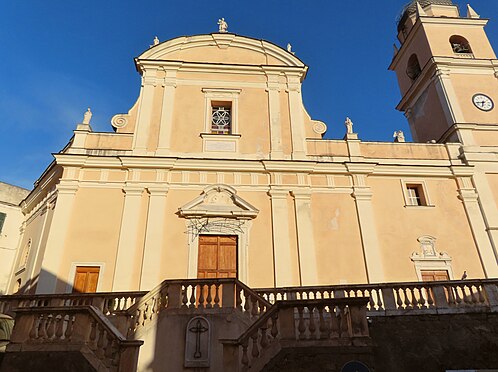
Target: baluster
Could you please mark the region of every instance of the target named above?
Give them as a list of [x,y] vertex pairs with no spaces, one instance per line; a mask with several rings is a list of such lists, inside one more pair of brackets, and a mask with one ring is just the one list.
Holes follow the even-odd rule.
[[277,337],[278,333],[278,325],[277,327],[278,314],[276,313],[271,317],[272,323],[271,334],[274,339]]
[[249,366],[249,360],[247,351],[248,347],[248,340],[244,340],[242,344],[242,357],[241,361],[244,366]]
[[328,338],[328,327],[327,323],[324,319],[324,307],[322,306],[318,306],[320,307],[317,307],[319,315],[319,328],[320,336],[319,334],[320,339],[324,339]]
[[102,358],[104,353],[103,351],[104,341],[106,333],[105,329],[100,326],[100,324],[97,324],[98,331],[97,334],[98,334],[97,347],[96,352],[100,359],[101,358]]
[[199,286],[196,286],[188,285],[188,287],[187,287],[191,292],[189,303],[189,308],[195,308],[196,306],[196,293],[199,289]]
[[91,324],[91,329],[89,339],[89,345],[92,350],[95,350],[97,346],[96,342],[97,332],[96,326],[97,327],[96,321],[92,321]]
[[187,308],[188,306],[188,301],[187,288],[186,288],[182,286],[181,297],[181,308]]
[[[457,286],[455,288],[455,302],[457,306],[461,304],[462,302],[462,298],[460,294],[461,287]],[[464,296],[466,295],[462,289],[463,295]]]
[[298,329],[299,335],[299,339],[304,339],[305,337],[305,332],[306,328],[304,323],[303,310],[303,306],[298,306],[297,308],[299,316]]
[[241,310],[242,310],[242,297],[241,299],[242,291],[238,288],[240,287],[236,286],[235,297],[235,303],[236,309]]
[[269,342],[268,343],[267,328],[267,323],[262,327],[261,328],[261,339],[260,344],[263,349],[264,349],[268,346]]
[[212,303],[212,297],[211,292],[212,284],[206,284],[207,288],[207,293],[206,306],[204,307],[208,308],[212,308],[213,307],[211,301]]
[[244,299],[245,297],[244,306],[244,311],[247,316],[250,316],[250,308],[251,306],[250,301],[250,297],[248,293],[244,290]]
[[29,339],[34,340],[38,337],[38,329],[40,320],[40,316],[36,317],[36,315],[34,315],[33,318],[33,322],[29,335]]
[[[404,292],[405,297],[404,300],[406,308],[413,308],[414,306],[412,303],[414,295],[413,296],[412,288],[405,287]],[[409,300],[412,299],[412,301]]]
[[40,324],[39,322],[38,337],[44,340],[47,338],[46,328],[47,320],[48,315],[44,314],[41,319]]
[[382,289],[377,289],[375,290],[377,302],[377,309],[380,310],[384,309],[383,296]]
[[55,318],[54,320],[55,314],[50,314],[47,319],[47,335],[48,339],[52,339],[55,333]]
[[310,339],[315,339],[317,338],[315,334],[316,328],[314,316],[314,313],[315,307],[308,307],[309,311],[310,320],[309,323]]
[[258,304],[257,298],[251,296],[251,303],[252,301],[251,308],[251,316],[253,317],[257,317],[259,313]]
[[474,305],[479,303],[479,295],[478,297],[479,287],[477,286],[470,286],[470,290],[472,294],[472,301]]
[[403,302],[400,294],[401,288],[395,288],[395,292],[397,308],[403,308]]
[[73,315],[68,315],[68,318],[66,322],[66,329],[64,333],[64,337],[66,340],[70,340],[73,332],[73,329],[75,318]]
[[257,358],[259,356],[258,337],[258,330],[251,336],[252,340],[252,348],[251,355],[253,358]]
[[62,339],[63,333],[63,327],[64,319],[65,315],[64,314],[62,314],[58,316],[57,315],[56,322],[55,338],[59,340]]
[[215,285],[215,293],[214,304],[214,308],[218,308],[221,306],[219,305],[220,299],[219,293],[220,291],[220,285],[221,284],[217,283]]
[[339,311],[340,311],[338,307],[334,308],[330,308],[330,338],[336,338],[340,337],[339,322],[339,315],[340,317]]
[[479,298],[478,299],[480,304],[484,304],[486,301],[485,296],[484,298],[483,291],[484,291],[483,287],[479,285],[478,288],[478,294]]
[[200,293],[199,292],[198,308],[204,308],[205,297],[204,296],[204,285],[202,284],[196,287],[198,288]]

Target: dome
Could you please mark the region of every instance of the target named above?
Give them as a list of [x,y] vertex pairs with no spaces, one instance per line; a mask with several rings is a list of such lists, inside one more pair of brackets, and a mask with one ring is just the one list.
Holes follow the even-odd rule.
[[409,16],[417,12],[417,8],[416,4],[417,2],[423,7],[433,4],[436,5],[450,5],[448,6],[456,5],[450,0],[413,0],[406,5],[403,9],[402,13],[398,22],[398,32]]

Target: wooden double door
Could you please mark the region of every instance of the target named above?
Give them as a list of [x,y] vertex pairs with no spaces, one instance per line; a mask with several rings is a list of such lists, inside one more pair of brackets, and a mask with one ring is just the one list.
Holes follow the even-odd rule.
[[198,269],[197,278],[237,278],[237,236],[225,235],[199,235],[198,262]]

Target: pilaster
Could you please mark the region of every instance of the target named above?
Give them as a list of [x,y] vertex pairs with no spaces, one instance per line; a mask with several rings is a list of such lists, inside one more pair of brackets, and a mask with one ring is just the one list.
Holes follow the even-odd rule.
[[271,141],[270,154],[271,159],[282,159],[284,155],[283,153],[282,140],[281,108],[280,101],[280,93],[279,72],[265,71],[267,78],[267,86],[269,110],[270,134]]
[[137,265],[135,261],[138,247],[139,224],[138,217],[140,214],[142,195],[144,188],[140,186],[125,186],[123,190],[125,194],[124,199],[124,205],[118,246],[112,290],[115,291],[124,291],[137,290],[139,285],[130,274],[130,269]]
[[301,286],[309,286],[318,285],[316,249],[315,245],[311,207],[311,189],[300,189],[298,190],[293,190],[291,193],[294,198],[298,248],[301,278]]
[[301,92],[301,87],[300,74],[286,74],[287,80],[287,91],[289,99],[290,121],[291,126],[292,148],[292,159],[306,159],[305,129],[303,107]]
[[369,283],[380,283],[385,281],[385,276],[382,258],[373,209],[372,200],[373,193],[366,183],[367,175],[373,172],[374,165],[362,164],[346,164],[349,172],[353,180],[353,191],[352,195],[355,201],[358,217],[367,277]]
[[168,187],[147,187],[150,195],[145,241],[144,254],[142,265],[142,271],[140,285],[140,290],[150,290],[160,283],[163,279],[160,275],[161,268],[160,264],[163,250],[166,249],[164,239],[164,232],[166,213],[166,203]]
[[61,275],[61,261],[63,256],[64,246],[73,209],[75,197],[78,187],[77,182],[61,180],[61,183],[57,185],[57,197],[53,217],[51,223],[50,228],[36,290],[36,294],[51,294],[56,292],[59,279]]
[[180,63],[176,66],[163,67],[165,75],[162,85],[163,85],[163,95],[160,126],[157,153],[159,155],[168,155],[170,151],[171,141],[171,136],[173,124],[174,102],[175,102],[176,80],[177,71],[181,65]]
[[133,150],[134,154],[141,155],[147,154],[147,150],[149,138],[151,123],[153,105],[154,93],[158,82],[157,75],[157,69],[155,68],[149,67],[143,71],[142,84],[141,99],[138,112],[138,116],[134,139]]
[[295,262],[292,262],[292,257],[289,227],[289,214],[287,198],[288,191],[283,190],[273,189],[269,191],[270,199],[271,197],[272,217],[273,242],[275,277],[275,287],[295,286],[300,285],[299,281],[292,275]]

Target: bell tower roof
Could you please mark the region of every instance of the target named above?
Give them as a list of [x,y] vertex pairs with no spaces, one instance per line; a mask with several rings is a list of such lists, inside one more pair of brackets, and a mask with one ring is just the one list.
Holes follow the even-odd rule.
[[431,5],[446,5],[451,6],[456,5],[450,0],[412,0],[410,3],[406,4],[402,11],[401,15],[398,22],[398,32],[402,28],[407,18],[412,15],[417,13],[417,1],[422,8]]

